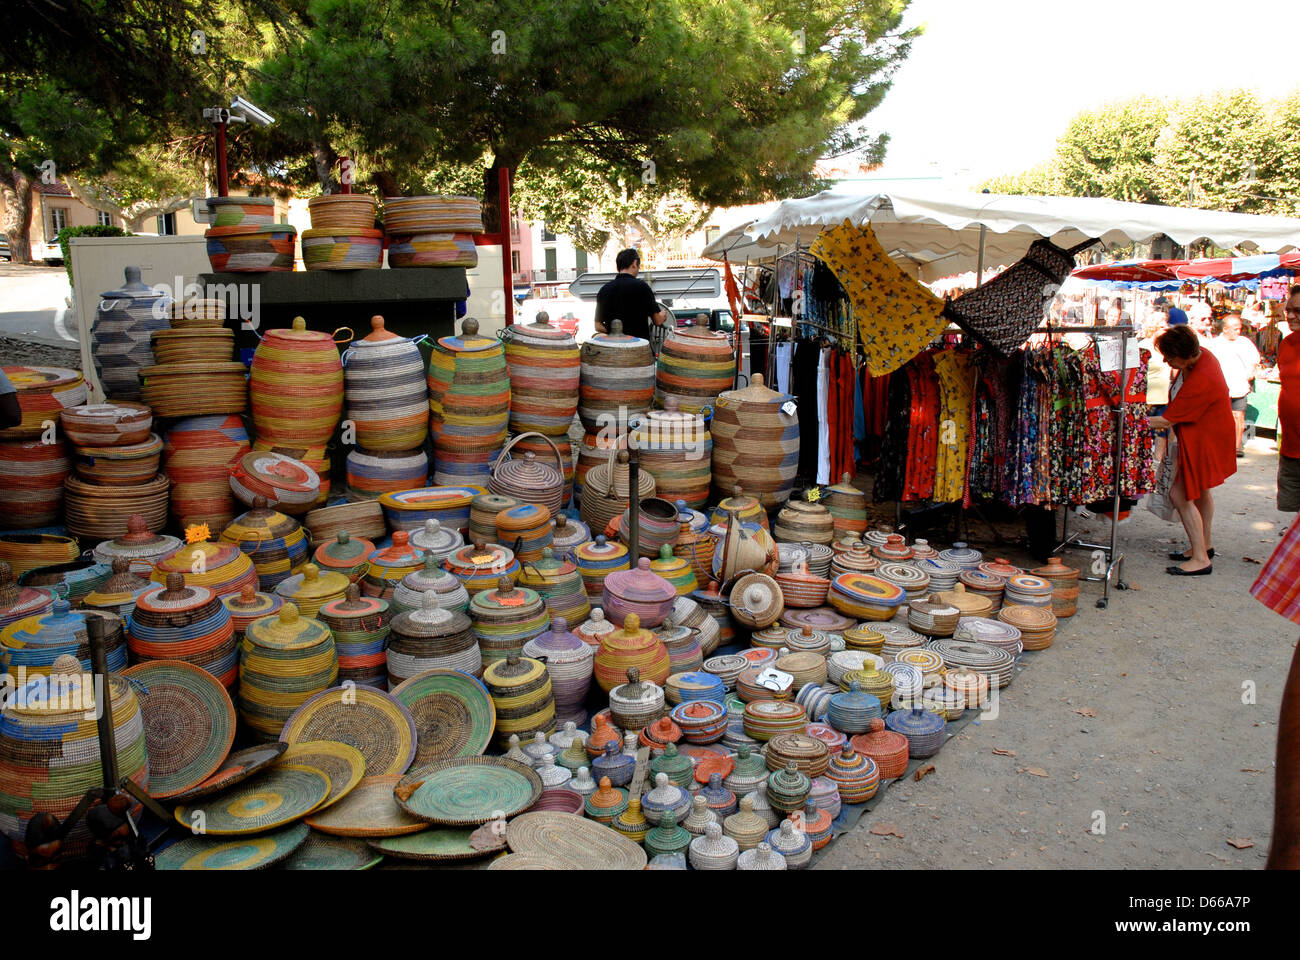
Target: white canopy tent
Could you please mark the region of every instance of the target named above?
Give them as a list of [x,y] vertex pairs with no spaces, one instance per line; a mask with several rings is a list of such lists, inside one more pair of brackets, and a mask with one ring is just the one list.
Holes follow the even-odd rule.
[[1203,238],[1225,248],[1256,252],[1282,252],[1300,247],[1300,219],[1131,203],[1099,198],[1050,197],[968,193],[862,193],[836,187],[806,198],[782,201],[770,214],[724,233],[704,249],[703,256],[720,261],[724,255],[733,263],[768,261],[798,245],[806,248],[822,230],[848,220],[857,226],[869,222],[885,250],[920,279],[929,282],[958,273],[1018,261],[1036,238],[1045,237],[1066,249],[1094,237],[1110,243],[1144,242],[1163,234],[1182,245]]

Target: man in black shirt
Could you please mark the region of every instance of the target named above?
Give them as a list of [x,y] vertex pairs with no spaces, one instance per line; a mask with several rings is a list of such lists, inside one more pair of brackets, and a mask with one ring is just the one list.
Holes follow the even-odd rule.
[[595,318],[596,333],[609,333],[609,322],[617,319],[621,321],[623,334],[650,340],[650,319],[662,326],[667,318],[667,311],[660,308],[649,285],[638,278],[640,259],[637,250],[629,248],[620,252],[615,260],[619,275],[600,289],[597,296]]

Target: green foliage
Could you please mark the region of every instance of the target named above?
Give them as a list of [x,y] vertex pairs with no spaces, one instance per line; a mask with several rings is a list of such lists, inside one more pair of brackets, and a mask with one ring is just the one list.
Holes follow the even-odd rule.
[[75,282],[73,276],[69,242],[71,238],[80,236],[101,237],[114,237],[133,236],[130,232],[115,226],[96,225],[65,227],[58,232],[57,240],[61,249],[63,262],[69,279],[70,286],[74,286]]
[[656,0],[505,0],[490,4],[443,5],[420,0],[313,0],[308,9],[309,29],[278,46],[259,67],[263,81],[254,93],[301,143],[326,143],[335,153],[357,157],[361,174],[406,192],[425,188],[429,170],[481,165],[559,174],[574,164],[607,182],[651,186],[661,193],[684,191],[699,204],[731,203],[799,192],[809,186],[811,166],[820,156],[857,149],[879,157],[886,139],[864,132],[861,122],[882,97],[914,34],[899,27],[906,0]]
[[1059,140],[1052,160],[1021,175],[995,178],[983,185],[992,191],[1006,193],[1048,193],[1072,196],[1094,196],[1149,203],[1296,216],[1300,185],[1300,90],[1277,100],[1263,101],[1249,91],[1225,91],[1209,96],[1177,101],[1138,98],[1083,112],[1072,119]]

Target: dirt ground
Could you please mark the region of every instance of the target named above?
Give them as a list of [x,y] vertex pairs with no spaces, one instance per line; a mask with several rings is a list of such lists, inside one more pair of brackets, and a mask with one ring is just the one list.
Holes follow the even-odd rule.
[[[1291,517],[1277,512],[1274,498],[1275,445],[1262,437],[1251,442],[1238,474],[1216,491],[1214,575],[1179,580],[1165,573],[1168,551],[1185,545],[1180,524],[1166,524],[1141,507],[1119,531],[1129,592],[1113,592],[1108,609],[1095,607],[1101,584],[1083,584],[1078,615],[1064,623],[1052,648],[1036,655],[1001,696],[997,716],[972,723],[934,758],[935,772],[919,782],[899,781],[851,833],[833,842],[815,866],[819,869],[883,867],[1174,869],[1263,867],[1271,828],[1276,723],[1281,692],[1300,628],[1262,606],[1247,591]],[[1109,537],[1109,522],[1085,521],[1092,543]],[[1087,554],[1069,550],[1064,556],[1073,567],[1089,562]],[[901,836],[871,834],[892,824]],[[1254,845],[1237,850],[1228,840]]]

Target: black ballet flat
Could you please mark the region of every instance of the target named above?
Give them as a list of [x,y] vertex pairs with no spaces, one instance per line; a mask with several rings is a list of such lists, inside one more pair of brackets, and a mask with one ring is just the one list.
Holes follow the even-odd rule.
[[1167,573],[1176,576],[1203,576],[1212,574],[1213,570],[1213,565],[1194,571],[1188,571],[1178,566],[1171,566],[1167,567]]
[[[1192,558],[1184,552],[1170,552],[1168,556],[1170,560],[1186,561]],[[1207,555],[1209,559],[1214,559],[1215,555],[1215,550],[1212,548],[1207,551]]]

